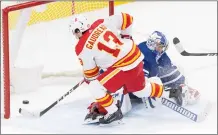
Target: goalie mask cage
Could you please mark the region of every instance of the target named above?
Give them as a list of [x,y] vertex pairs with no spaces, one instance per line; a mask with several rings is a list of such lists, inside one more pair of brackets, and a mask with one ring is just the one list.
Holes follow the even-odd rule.
[[[6,119],[10,118],[10,100],[11,92],[10,88],[11,78],[11,68],[13,63],[10,49],[14,47],[19,46],[15,50],[19,50],[20,43],[21,45],[22,34],[25,28],[26,27],[30,27],[34,25],[38,24],[42,22],[47,22],[60,19],[60,18],[69,17],[75,14],[79,14],[85,12],[90,12],[94,11],[98,9],[103,9],[107,10],[107,15],[114,15],[114,1],[31,1],[29,2],[21,2],[14,5],[5,7],[2,11],[2,45],[3,55],[1,56],[3,60],[3,65],[2,76],[1,80],[3,85],[3,91],[2,96],[4,92],[3,98],[4,102],[3,107],[4,105],[4,118]],[[14,35],[13,41],[12,41],[10,32],[11,30],[18,31],[19,34]],[[16,56],[17,51],[15,53],[13,57],[17,57]],[[97,18],[100,14],[96,14]],[[15,46],[14,44],[19,44]],[[13,45],[9,45],[13,43]],[[23,13],[24,15],[20,14]]]

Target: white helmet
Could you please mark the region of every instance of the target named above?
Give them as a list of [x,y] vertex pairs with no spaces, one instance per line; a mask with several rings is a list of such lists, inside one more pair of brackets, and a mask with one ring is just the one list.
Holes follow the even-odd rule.
[[83,32],[89,29],[90,27],[90,23],[89,23],[87,18],[84,16],[80,15],[78,16],[74,16],[71,20],[69,27],[70,27],[70,31],[74,34],[79,32]]

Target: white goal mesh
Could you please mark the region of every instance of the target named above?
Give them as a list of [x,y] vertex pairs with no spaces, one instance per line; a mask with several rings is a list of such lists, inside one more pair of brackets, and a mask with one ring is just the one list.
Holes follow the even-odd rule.
[[111,0],[110,2],[104,1],[83,1],[79,2],[65,1],[50,2],[46,1],[18,2],[10,2],[6,1],[1,3],[3,8],[2,11],[2,31],[3,31],[1,39],[3,48],[1,53],[2,57],[1,72],[2,76],[1,81],[2,92],[1,97],[4,108],[4,118],[10,118],[10,90],[15,93],[20,93],[34,91],[39,88],[41,79],[49,77],[70,76],[81,75],[81,67],[74,51],[75,42],[73,39],[68,27],[70,17],[75,14],[86,14],[92,21],[100,17],[106,17],[110,14],[113,14],[113,4]]

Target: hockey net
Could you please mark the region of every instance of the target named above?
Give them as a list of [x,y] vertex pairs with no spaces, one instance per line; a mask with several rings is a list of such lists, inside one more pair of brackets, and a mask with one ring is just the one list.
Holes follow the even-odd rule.
[[1,54],[1,72],[2,76],[1,81],[1,101],[4,112],[1,112],[6,119],[10,118],[10,106],[11,94],[32,91],[38,88],[40,84],[38,83],[41,79],[49,77],[69,76],[80,75],[81,73],[81,68],[75,54],[72,37],[68,27],[70,18],[72,15],[79,14],[84,14],[92,19],[92,21],[99,18],[103,18],[113,14],[113,1],[62,1],[42,1],[20,2],[12,2],[6,1],[1,3],[2,6],[7,5],[2,10],[2,25],[1,47],[3,48]]

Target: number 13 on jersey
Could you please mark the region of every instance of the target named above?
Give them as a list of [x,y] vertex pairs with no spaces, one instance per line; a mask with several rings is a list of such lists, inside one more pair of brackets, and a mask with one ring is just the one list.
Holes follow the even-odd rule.
[[104,51],[110,54],[115,57],[116,57],[118,56],[120,51],[119,46],[123,45],[123,43],[119,40],[117,36],[115,35],[110,31],[106,31],[103,36],[103,39],[108,43],[111,41],[115,46],[117,48],[112,48],[112,46],[109,46],[102,43],[101,42],[97,43],[97,46],[100,51]]

